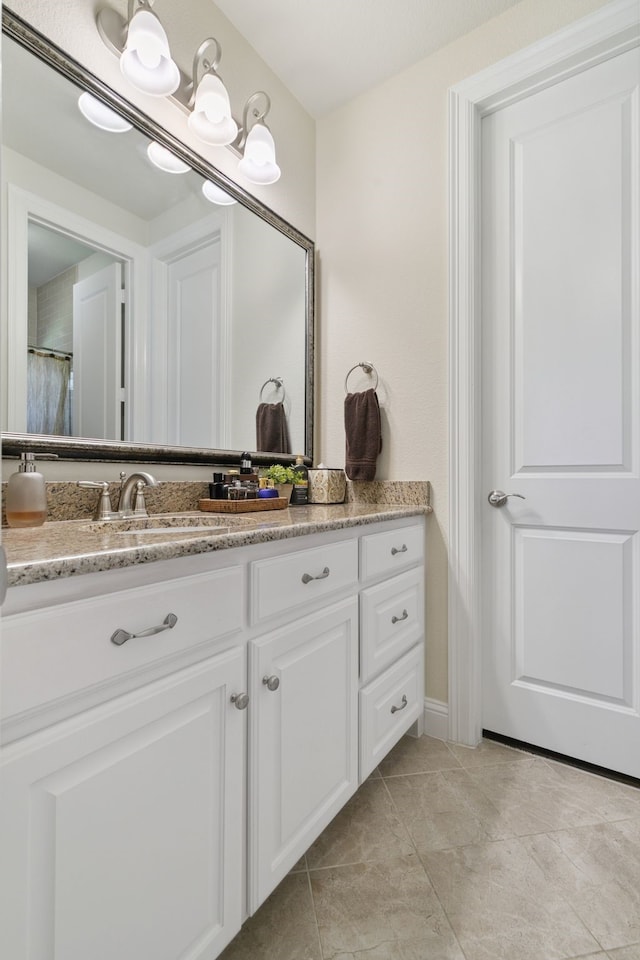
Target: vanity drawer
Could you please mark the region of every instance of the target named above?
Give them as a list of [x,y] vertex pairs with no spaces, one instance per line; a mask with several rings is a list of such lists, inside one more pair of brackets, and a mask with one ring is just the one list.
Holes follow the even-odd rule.
[[424,568],[420,566],[361,592],[361,649],[360,662],[361,682],[365,683],[380,673],[422,637],[424,626]]
[[422,563],[424,559],[424,527],[421,523],[390,531],[363,536],[361,540],[361,572],[363,580],[393,573],[415,563]]
[[[11,717],[91,688],[103,687],[121,676],[141,672],[166,658],[170,659],[200,644],[232,635],[241,629],[243,621],[243,580],[241,567],[235,567],[115,593],[105,597],[76,601],[3,618],[2,716]],[[111,636],[119,629],[138,634],[162,624],[169,613],[178,618],[174,627],[151,635],[132,638],[119,645],[111,642]]]
[[360,761],[359,774],[360,782],[364,781],[409,728],[421,715],[424,708],[424,648],[421,642],[383,674],[360,691],[359,709],[360,723]]
[[279,557],[256,561],[251,564],[251,606],[252,622],[256,623],[335,593],[344,588],[357,584],[358,576],[358,547],[355,539],[320,546]]

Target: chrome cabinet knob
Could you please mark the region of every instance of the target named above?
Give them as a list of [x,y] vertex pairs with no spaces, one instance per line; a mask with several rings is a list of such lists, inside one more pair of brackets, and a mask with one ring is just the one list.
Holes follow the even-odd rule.
[[488,501],[490,505],[497,508],[504,506],[504,505],[509,497],[516,497],[522,499],[526,499],[523,495],[515,493],[510,494],[506,494],[502,491],[498,490],[492,490],[488,496]]
[[271,691],[275,691],[279,688],[280,682],[279,676],[274,675],[269,676],[263,676],[262,683]]
[[230,698],[230,700],[238,710],[243,710],[247,708],[249,701],[249,695],[246,693],[242,693],[238,694],[233,694]]

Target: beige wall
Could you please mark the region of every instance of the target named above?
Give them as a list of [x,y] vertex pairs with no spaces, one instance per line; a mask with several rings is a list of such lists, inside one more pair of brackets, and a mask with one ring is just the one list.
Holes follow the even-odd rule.
[[[270,94],[272,105],[268,121],[276,142],[277,158],[282,170],[281,181],[269,187],[258,187],[243,180],[237,172],[237,158],[225,148],[208,147],[192,137],[188,129],[185,114],[165,98],[157,98],[138,93],[122,76],[117,58],[109,52],[99,37],[95,22],[95,12],[103,3],[84,0],[64,0],[60,3],[41,0],[10,0],[3,5],[27,21],[124,97],[137,106],[245,189],[313,239],[315,232],[315,123],[299,103],[210,0],[187,0],[183,2],[157,0],[154,7],[168,34],[174,59],[185,73],[190,73],[195,51],[205,38],[214,36],[222,45],[220,72],[229,91],[235,116],[240,117],[245,100],[256,90],[264,89]],[[127,0],[104,0],[104,4],[117,9],[126,17]]]
[[350,366],[365,359],[375,364],[380,376],[379,396],[383,407],[383,450],[378,463],[378,479],[432,480],[435,514],[429,519],[427,595],[427,697],[448,700],[447,659],[448,365],[448,141],[447,88],[603,5],[601,0],[525,0],[504,14],[317,122],[317,238],[319,253],[319,395],[318,454],[327,465],[344,464],[343,398],[345,373]]

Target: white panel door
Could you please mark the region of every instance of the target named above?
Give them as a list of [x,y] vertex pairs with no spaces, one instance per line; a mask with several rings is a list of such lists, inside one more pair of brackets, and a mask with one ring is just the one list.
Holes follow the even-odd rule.
[[640,778],[640,237],[640,163],[639,140],[640,51],[636,48],[486,117],[482,122],[483,497],[493,489],[523,495],[494,508],[483,500],[483,728]]
[[73,405],[72,431],[74,436],[122,440],[121,403],[123,397],[121,386],[122,317],[122,265],[116,262],[75,284],[73,290]]
[[168,295],[168,443],[180,445],[220,447],[223,427],[221,393],[220,296],[220,245],[218,239],[193,251],[186,252],[169,264],[167,273]]

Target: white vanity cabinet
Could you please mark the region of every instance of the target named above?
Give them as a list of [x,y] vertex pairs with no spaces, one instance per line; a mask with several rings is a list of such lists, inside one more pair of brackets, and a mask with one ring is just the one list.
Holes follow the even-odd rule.
[[[343,541],[322,543],[275,558],[267,558],[251,563],[251,617],[258,635],[249,644],[249,665],[251,704],[249,747],[249,867],[248,910],[252,914],[312,843],[358,787],[358,539],[352,536]],[[270,624],[272,628],[262,635],[259,631]],[[333,603],[335,596],[346,597]]]
[[12,589],[3,614],[2,730],[0,852],[0,955],[18,960],[45,956],[53,960],[183,960],[213,960],[296,862],[402,734],[423,714],[423,519],[411,518],[257,544]]
[[[244,774],[245,714],[230,700],[246,690],[246,651],[233,640],[242,621],[242,579],[236,566],[225,571],[53,606],[3,618],[3,709],[9,716],[4,732],[36,729],[4,745],[0,770],[2,803],[0,823],[0,956],[17,960],[40,957],[61,960],[211,959],[219,953],[240,928],[243,916],[244,819],[241,800]],[[178,616],[175,628],[133,638],[118,646],[109,639],[118,628],[144,633],[162,624],[169,611]],[[197,650],[198,662],[176,669],[176,655],[188,659]],[[210,612],[216,599],[222,616],[216,622]]]
[[360,541],[362,579],[365,585],[360,594],[360,728],[359,745],[361,782],[369,775],[399,739],[417,722],[421,734],[424,708],[424,525],[419,522],[408,526],[363,536]]

